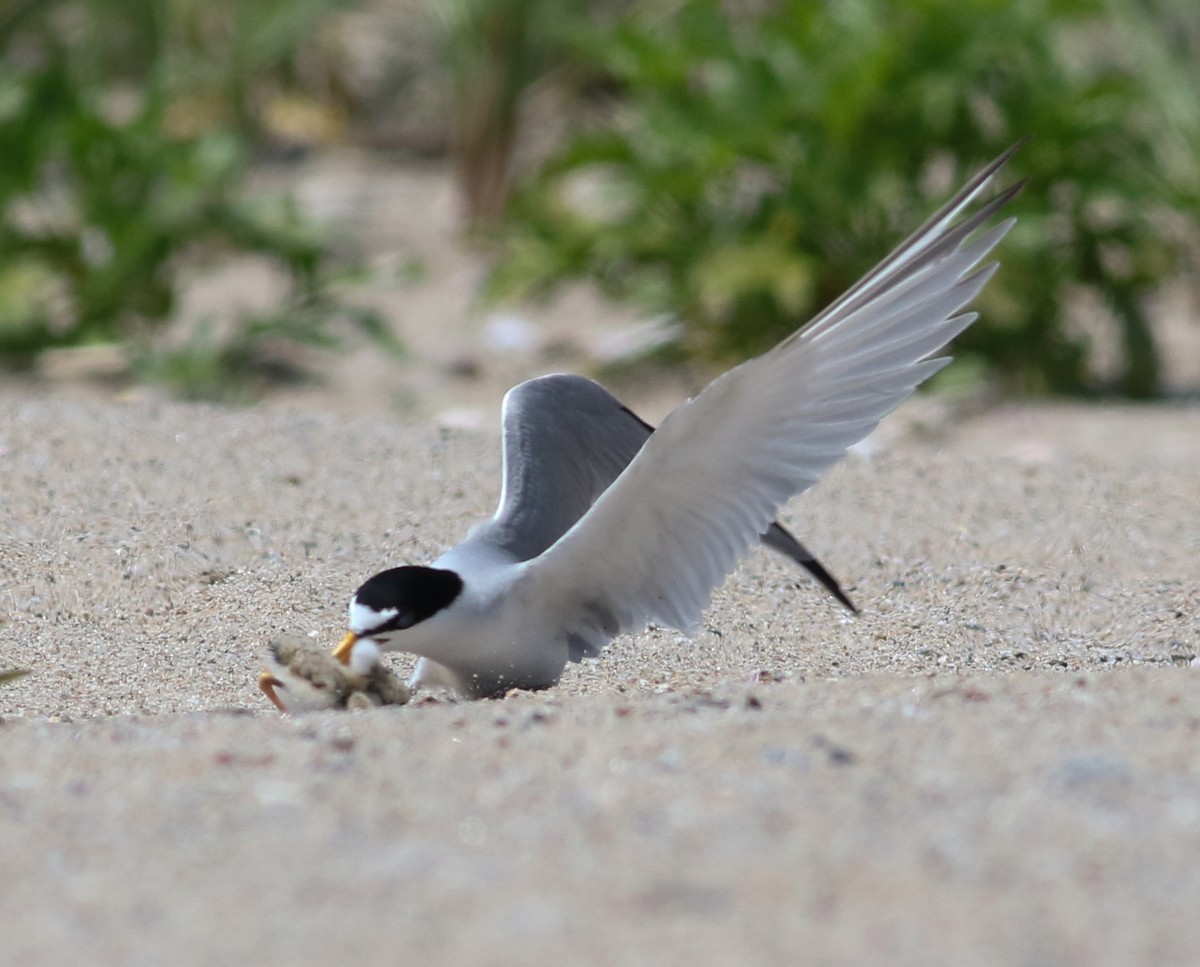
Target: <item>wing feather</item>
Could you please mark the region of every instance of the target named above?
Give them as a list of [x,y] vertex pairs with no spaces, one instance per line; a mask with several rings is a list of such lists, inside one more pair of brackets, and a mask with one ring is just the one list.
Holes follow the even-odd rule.
[[[557,603],[553,619],[594,648],[608,642],[616,628],[633,632],[651,621],[689,631],[695,627],[715,588],[770,525],[783,503],[808,487],[922,382],[950,361],[933,356],[977,317],[962,311],[995,273],[996,263],[978,266],[1014,224],[1010,218],[981,233],[980,229],[1021,187],[1013,186],[960,219],[1011,154],[1011,149],[982,171],[940,211],[815,320],[765,354],[731,370],[669,416],[612,485],[565,535],[539,556],[522,565],[522,579],[533,585],[537,600]],[[591,615],[608,615],[607,627],[599,627]]]
[[[495,516],[474,528],[469,538],[501,549],[517,560],[527,560],[543,552],[576,523],[628,465],[655,430],[596,382],[581,376],[556,373],[523,382],[506,393],[502,412],[504,483]],[[852,611],[856,610],[837,582],[811,553],[778,523],[772,523],[762,536],[761,541],[809,571],[831,594]]]

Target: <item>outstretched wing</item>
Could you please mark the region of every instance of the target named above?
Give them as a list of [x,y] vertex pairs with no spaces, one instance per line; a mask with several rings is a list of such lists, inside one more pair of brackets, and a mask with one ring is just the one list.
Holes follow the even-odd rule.
[[1011,149],[974,177],[944,208],[815,320],[767,353],[729,371],[666,419],[619,478],[560,540],[521,569],[532,599],[553,603],[555,624],[569,628],[574,652],[595,652],[620,631],[636,630],[651,621],[685,630],[695,626],[715,589],[791,497],[807,488],[922,382],[950,360],[931,357],[973,321],[975,314],[959,314],[993,275],[997,264],[977,267],[1013,225],[1011,218],[976,236],[980,229],[1022,186],[1015,185],[969,215],[961,217],[1015,149]]
[[[512,388],[505,396],[502,411],[503,449],[503,488],[495,516],[474,529],[472,536],[500,547],[522,561],[540,555],[572,527],[629,465],[655,430],[599,384],[582,376],[557,374],[532,379]],[[778,523],[772,523],[760,538],[765,545],[801,565],[847,608],[857,610],[835,580],[808,549]]]
[[477,527],[472,536],[482,535],[524,561],[541,554],[573,526],[634,458],[653,431],[600,385],[582,376],[560,374],[540,377],[520,384],[507,392],[502,407],[503,458],[503,485],[498,507],[492,519]]

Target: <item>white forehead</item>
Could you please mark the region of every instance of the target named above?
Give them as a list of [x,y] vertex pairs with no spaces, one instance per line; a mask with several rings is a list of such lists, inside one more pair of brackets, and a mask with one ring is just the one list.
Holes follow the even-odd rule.
[[349,615],[348,624],[349,630],[357,634],[362,635],[396,617],[399,613],[397,609],[386,609],[378,611],[353,599],[349,607]]

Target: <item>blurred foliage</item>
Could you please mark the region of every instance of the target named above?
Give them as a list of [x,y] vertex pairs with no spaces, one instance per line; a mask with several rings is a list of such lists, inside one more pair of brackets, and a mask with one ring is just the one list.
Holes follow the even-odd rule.
[[0,141],[5,155],[0,170],[0,358],[20,362],[47,348],[110,341],[131,341],[150,373],[173,374],[172,360],[149,357],[149,337],[171,316],[182,266],[229,253],[265,255],[287,275],[289,293],[270,323],[248,318],[225,343],[187,346],[185,356],[203,350],[219,367],[207,392],[218,392],[222,381],[253,373],[264,345],[286,341],[329,344],[335,321],[342,317],[395,348],[374,314],[342,304],[334,291],[331,248],[286,198],[254,197],[243,187],[253,149],[247,119],[251,77],[278,66],[319,14],[335,5],[332,0],[281,0],[259,3],[137,0],[43,1],[11,4],[0,14]]
[[509,192],[512,163],[522,106],[531,87],[561,65],[570,52],[569,36],[601,8],[613,4],[584,0],[426,0],[437,25],[451,84],[451,145],[466,216],[471,225],[488,225],[503,215]]
[[323,291],[301,304],[291,303],[269,312],[243,312],[228,334],[218,335],[211,320],[203,320],[185,342],[166,351],[143,353],[133,360],[138,375],[169,386],[182,398],[244,403],[254,400],[272,386],[304,379],[301,349],[334,350],[342,342],[331,332],[331,319],[349,315],[359,331],[394,355],[402,355],[402,348],[377,312],[347,306]]
[[[635,11],[579,30],[573,47],[607,94],[598,118],[580,127],[514,195],[491,294],[529,296],[569,279],[592,279],[610,295],[675,315],[682,325],[677,349],[702,359],[738,358],[767,348],[837,296],[922,220],[978,167],[1024,135],[1032,135],[1006,177],[1028,176],[1031,184],[1013,207],[1021,221],[1001,247],[1002,270],[979,301],[983,319],[957,342],[958,355],[974,354],[1019,387],[1075,394],[1109,388],[1137,398],[1158,394],[1161,375],[1146,302],[1158,285],[1178,273],[1200,226],[1200,111],[1195,80],[1198,7],[1189,0],[949,0],[843,0],[837,3],[687,1],[643,4]],[[1100,298],[1111,335],[1123,349],[1121,369],[1110,386],[1098,386],[1088,367],[1089,339],[1071,320],[1071,303],[1084,288]]]
[[536,26],[542,8],[549,5],[541,0],[430,0],[429,6],[437,21],[450,70],[453,88],[452,144],[466,217],[472,222],[490,221],[502,213],[507,194],[519,107],[527,88],[543,71],[536,53]]

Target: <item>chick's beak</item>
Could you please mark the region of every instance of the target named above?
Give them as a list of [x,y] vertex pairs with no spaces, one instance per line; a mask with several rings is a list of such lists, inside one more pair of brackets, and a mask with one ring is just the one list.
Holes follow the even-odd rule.
[[335,658],[345,665],[349,665],[352,650],[359,637],[353,632],[348,631],[339,644],[332,653]]

